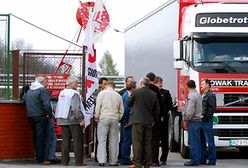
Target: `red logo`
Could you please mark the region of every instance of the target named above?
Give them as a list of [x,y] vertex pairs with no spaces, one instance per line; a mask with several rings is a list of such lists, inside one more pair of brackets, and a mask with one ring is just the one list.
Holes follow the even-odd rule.
[[95,2],[86,2],[82,3],[80,0],[80,7],[77,9],[76,16],[78,22],[84,29],[85,30],[87,26],[87,24],[89,20],[89,11],[94,9],[98,11],[93,12],[94,16],[93,17],[92,23],[93,27],[92,26],[95,35],[98,35],[99,33],[103,33],[109,25],[110,24],[110,20],[109,15],[104,5],[103,4],[99,4],[98,10],[93,8],[95,7]]
[[80,6],[77,10],[76,14],[76,18],[78,22],[84,29],[85,31],[89,18],[89,10],[92,9],[93,9],[95,3],[93,2],[86,2],[82,3],[80,0]]
[[90,53],[88,59],[88,60],[90,63],[94,63],[96,60],[96,50],[94,48],[94,43],[92,46],[93,48],[94,53],[93,57]]
[[89,88],[93,87],[91,86],[94,85],[94,81],[90,80],[86,80],[86,95],[88,92],[88,88]]
[[98,9],[100,10],[96,11],[96,13],[93,19],[93,21],[96,26],[95,25],[93,30],[95,34],[101,33],[104,32],[109,25],[110,24],[109,22],[110,18],[109,20],[109,15],[104,5],[103,8],[104,9]]

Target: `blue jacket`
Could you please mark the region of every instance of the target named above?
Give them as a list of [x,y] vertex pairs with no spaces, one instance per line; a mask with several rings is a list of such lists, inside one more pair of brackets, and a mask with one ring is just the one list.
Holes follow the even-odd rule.
[[34,90],[30,89],[28,91],[24,96],[24,101],[26,105],[27,113],[27,117],[45,116],[49,115],[50,117],[52,114],[52,108],[50,102],[51,98],[48,91],[45,88],[41,87]]
[[122,96],[123,103],[124,109],[124,114],[120,122],[125,125],[126,124],[127,124],[129,120],[129,116],[131,108],[128,106],[126,102],[129,96],[128,97],[128,93],[126,90]]

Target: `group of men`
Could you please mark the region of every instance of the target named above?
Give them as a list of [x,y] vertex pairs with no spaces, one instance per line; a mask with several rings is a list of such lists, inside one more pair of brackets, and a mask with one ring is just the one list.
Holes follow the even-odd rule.
[[[102,77],[99,81],[99,90],[96,95],[96,99],[95,118],[98,123],[97,126],[97,136],[98,144],[95,151],[99,165],[100,166],[105,166],[108,160],[110,166],[115,166],[119,163],[125,165],[130,165],[129,168],[138,168],[144,165],[145,167],[165,165],[167,160],[168,152],[168,113],[172,106],[172,102],[170,92],[167,90],[163,89],[163,79],[150,72],[143,78],[139,82],[136,87],[136,82],[132,76],[129,76],[125,79],[126,87],[118,93],[114,90],[115,88],[114,83]],[[159,148],[161,143],[162,149],[162,154],[159,159]],[[118,146],[119,128],[118,123],[120,123],[120,135],[119,148]],[[133,159],[130,158],[131,150],[131,144],[133,148]]]
[[[189,94],[187,99],[186,108],[184,115],[184,119],[187,123],[188,129],[188,140],[190,151],[190,161],[184,163],[185,167],[186,166],[211,165],[216,165],[216,152],[214,139],[213,128],[213,123],[212,118],[214,113],[216,109],[216,99],[215,94],[212,93],[210,89],[211,87],[211,82],[207,79],[203,79],[201,82],[202,97],[196,90],[196,83],[192,80],[187,81],[186,85],[188,89]],[[207,151],[206,143],[209,146]]]
[[[99,79],[99,89],[94,93],[96,100],[94,117],[97,122],[97,133],[96,158],[100,166],[105,166],[108,161],[110,166],[117,166],[118,162],[124,165],[130,165],[129,168],[137,168],[155,166],[166,165],[169,150],[168,147],[168,114],[172,107],[172,99],[169,91],[163,88],[163,79],[151,72],[141,79],[137,85],[135,80],[131,75],[125,79],[126,87],[118,93],[115,90],[115,83],[104,78]],[[190,155],[191,161],[185,163],[184,166],[197,166],[201,164],[216,165],[216,154],[212,126],[212,119],[216,106],[216,100],[215,95],[210,91],[211,83],[207,78],[201,82],[202,96],[195,90],[196,86],[194,80],[189,80],[186,84],[189,91],[184,118],[188,125]],[[83,135],[84,117],[83,113],[85,109],[78,91],[78,79],[71,74],[66,81],[67,87],[60,92],[56,108],[55,117],[58,123],[62,128],[62,165],[68,166],[70,159],[69,154],[71,138],[74,143],[75,164],[79,166],[83,166]],[[53,130],[52,110],[49,93],[46,89],[48,78],[43,75],[39,75],[29,90],[24,94],[23,99],[26,104],[28,117],[32,126],[36,151],[36,162],[39,163],[56,160],[55,151],[56,145],[49,145],[51,134],[48,130]],[[162,154],[159,159],[159,147],[162,146]],[[133,148],[133,158],[131,161],[131,144]],[[48,153],[49,149],[53,149],[50,155]],[[119,139],[119,129],[120,131],[120,142]]]
[[73,139],[74,152],[75,158],[75,165],[79,166],[83,166],[83,127],[85,123],[83,114],[84,108],[79,92],[77,91],[78,83],[78,78],[74,77],[73,75],[69,76],[66,82],[66,88],[60,92],[56,108],[55,117],[57,120],[57,124],[62,127],[62,139],[61,160],[55,156],[57,140],[54,128],[53,111],[51,104],[51,98],[49,93],[46,88],[48,83],[48,78],[44,75],[39,75],[31,85],[30,89],[22,88],[26,91],[22,95],[22,99],[26,105],[27,111],[27,116],[31,124],[33,131],[34,140],[35,148],[35,160],[37,164],[43,164],[47,165],[53,163],[58,163],[62,162],[62,165],[66,166],[69,164],[70,158],[69,156],[71,139]]

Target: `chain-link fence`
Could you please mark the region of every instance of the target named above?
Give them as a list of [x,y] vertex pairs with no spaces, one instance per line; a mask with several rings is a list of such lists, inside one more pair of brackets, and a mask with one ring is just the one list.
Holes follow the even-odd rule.
[[[76,52],[72,53],[70,52],[66,53],[60,52],[43,52],[33,51],[29,51],[19,51],[17,55],[11,54],[11,64],[10,62],[11,67],[9,72],[3,71],[0,75],[0,99],[13,99],[13,90],[12,86],[18,82],[18,88],[17,92],[19,92],[22,87],[26,84],[30,85],[34,80],[36,74],[54,74],[56,70],[61,62],[63,57],[63,64],[58,71],[57,74],[61,74],[65,72],[70,66],[71,71],[69,71],[81,79],[82,73],[82,52]],[[5,61],[6,57],[0,57],[1,63],[1,69],[6,70],[6,65]],[[13,72],[16,72],[18,76],[15,77]],[[9,89],[9,96],[5,95]],[[20,60],[15,64],[16,60]],[[80,83],[81,85],[81,80]]]
[[[21,57],[20,62],[22,62],[21,69],[20,67],[20,72],[23,72],[27,77],[36,74],[54,74],[60,63],[65,53],[51,53],[31,52],[24,52]],[[82,61],[82,53],[66,53],[66,55],[63,60],[63,64],[58,71],[57,74],[63,74],[71,65],[71,73],[78,77],[82,77],[82,66],[83,68]],[[27,78],[27,80],[25,79],[23,80],[23,84],[30,84],[31,81]]]
[[[10,65],[10,57],[9,53],[10,41],[9,37],[10,29],[10,15],[0,14],[0,80],[2,81],[6,81],[4,82],[9,83]],[[9,84],[4,86],[0,85],[0,99],[7,98],[10,96],[10,91]]]

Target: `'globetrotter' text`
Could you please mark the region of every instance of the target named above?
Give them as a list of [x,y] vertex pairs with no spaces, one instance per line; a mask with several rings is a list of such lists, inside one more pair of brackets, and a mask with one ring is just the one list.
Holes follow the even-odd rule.
[[248,27],[248,13],[210,13],[201,13],[196,16],[196,27]]

